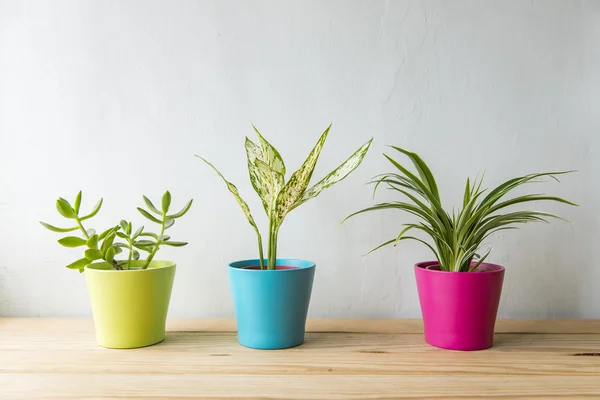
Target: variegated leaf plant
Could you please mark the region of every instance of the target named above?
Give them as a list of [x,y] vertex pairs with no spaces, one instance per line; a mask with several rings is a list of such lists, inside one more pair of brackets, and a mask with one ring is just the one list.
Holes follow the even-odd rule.
[[197,155],[221,177],[229,190],[234,196],[257,235],[261,269],[273,270],[276,266],[277,248],[277,242],[279,229],[288,213],[305,202],[317,196],[320,192],[345,178],[360,165],[371,144],[372,139],[367,142],[356,151],[343,163],[313,186],[308,188],[316,164],[331,127],[331,124],[323,133],[307,158],[300,168],[292,174],[286,183],[285,179],[286,169],[284,161],[279,153],[261,134],[257,128],[253,126],[258,138],[258,145],[246,137],[245,144],[250,181],[254,189],[259,196],[269,221],[269,229],[267,263],[265,267],[262,239],[260,232],[247,204],[241,197],[235,185],[230,182],[207,160]]

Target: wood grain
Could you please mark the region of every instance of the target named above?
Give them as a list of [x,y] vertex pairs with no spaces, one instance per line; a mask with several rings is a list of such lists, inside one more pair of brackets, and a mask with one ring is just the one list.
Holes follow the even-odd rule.
[[600,321],[534,320],[498,321],[496,344],[492,349],[478,352],[455,352],[436,349],[423,343],[421,322],[417,320],[365,320],[319,319],[310,321],[305,344],[296,348],[278,351],[258,351],[242,347],[236,341],[234,321],[217,319],[199,320],[170,320],[168,338],[161,344],[143,349],[109,350],[95,345],[92,320],[86,319],[8,319],[0,319],[0,399],[139,398],[144,399],[207,398],[360,399],[422,399],[600,399]]

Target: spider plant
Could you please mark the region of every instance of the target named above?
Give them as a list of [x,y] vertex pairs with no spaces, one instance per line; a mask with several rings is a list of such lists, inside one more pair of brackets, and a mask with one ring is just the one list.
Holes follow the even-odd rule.
[[[84,257],[73,262],[65,267],[83,272],[85,267],[98,260],[104,261],[112,265],[115,270],[128,270],[132,268],[132,262],[140,258],[139,250],[149,253],[140,268],[146,270],[162,245],[177,247],[186,246],[186,242],[171,241],[169,236],[164,234],[166,230],[173,226],[175,220],[185,215],[191,207],[193,200],[191,200],[177,213],[169,214],[171,203],[171,193],[167,190],[162,197],[160,211],[146,196],[142,196],[150,212],[140,207],[136,208],[144,217],[160,226],[160,234],[144,231],[143,225],[133,232],[132,223],[122,219],[118,225],[109,228],[98,235],[94,229],[86,229],[83,224],[100,212],[104,199],[99,200],[93,210],[88,215],[80,215],[82,192],[79,191],[72,205],[63,198],[57,199],[56,204],[57,211],[65,218],[72,221],[75,226],[64,228],[57,227],[40,221],[40,224],[53,232],[64,233],[75,231],[80,231],[81,236],[67,236],[57,240],[60,245],[71,248],[78,247],[84,248]],[[122,260],[118,260],[114,257],[126,250],[128,257]],[[118,237],[123,239],[125,243],[114,240]]]
[[249,175],[252,186],[260,198],[269,221],[267,264],[265,269],[262,236],[247,204],[241,197],[236,186],[231,183],[217,170],[215,166],[205,159],[196,155],[212,168],[223,180],[237,201],[257,236],[261,270],[266,269],[272,270],[276,268],[277,244],[279,229],[288,213],[307,201],[317,196],[320,192],[342,180],[360,165],[370,146],[372,139],[362,146],[343,163],[313,186],[308,188],[312,175],[321,151],[330,130],[331,124],[321,136],[305,161],[299,169],[290,176],[289,180],[285,182],[286,167],[280,154],[261,134],[257,128],[253,126],[258,138],[259,146],[246,137],[245,146]]
[[[403,224],[403,228],[396,238],[389,240],[373,249],[368,254],[382,247],[392,244],[397,245],[400,240],[414,240],[422,243],[431,249],[437,259],[441,271],[470,272],[477,269],[490,253],[480,256],[479,251],[483,242],[489,235],[502,230],[516,229],[516,225],[531,222],[546,222],[550,219],[563,219],[554,214],[538,211],[506,211],[506,207],[537,201],[546,201],[557,202],[577,206],[572,202],[556,197],[543,194],[527,194],[505,200],[505,196],[515,189],[527,183],[543,181],[547,176],[558,181],[557,176],[569,173],[574,171],[545,172],[530,174],[508,180],[492,190],[482,189],[483,175],[472,180],[467,179],[463,200],[462,208],[448,213],[442,206],[437,184],[428,166],[417,154],[395,146],[389,147],[408,157],[416,170],[416,174],[385,153],[384,155],[398,171],[375,176],[370,183],[375,184],[373,196],[382,184],[389,189],[402,195],[407,201],[380,203],[352,214],[344,220],[364,212],[389,209],[398,209],[417,216],[420,222]],[[432,244],[420,238],[407,234],[411,231],[422,231],[430,237]]]

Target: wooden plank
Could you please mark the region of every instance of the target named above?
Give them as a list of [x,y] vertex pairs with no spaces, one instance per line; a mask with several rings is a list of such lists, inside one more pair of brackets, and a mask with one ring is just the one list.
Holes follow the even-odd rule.
[[311,320],[305,344],[296,348],[278,351],[260,351],[244,348],[237,343],[233,320],[169,320],[170,331],[164,343],[142,349],[120,350],[103,349],[95,344],[92,321],[88,319],[12,319],[0,319],[0,399],[22,399],[131,398],[144,399],[205,398],[358,399],[419,399],[600,399],[600,332],[597,321],[499,321],[499,326],[509,333],[497,333],[494,348],[477,352],[454,352],[434,348],[424,343],[419,320],[341,320]]

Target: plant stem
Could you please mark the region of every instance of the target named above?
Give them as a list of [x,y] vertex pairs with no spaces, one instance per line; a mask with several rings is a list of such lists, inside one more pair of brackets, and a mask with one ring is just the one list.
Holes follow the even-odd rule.
[[146,260],[142,269],[147,269],[150,263],[154,257],[160,246],[162,239],[163,233],[164,235],[166,217],[166,213],[163,213],[163,216],[161,224],[161,230],[157,240],[157,242],[152,251]]
[[87,232],[83,226],[79,218],[77,216],[76,220],[77,224],[83,233],[86,239],[89,239],[89,234],[88,236]]
[[129,244],[129,253],[128,257],[127,270],[130,270],[132,258],[133,246],[133,241],[130,237],[128,240]]
[[276,268],[277,247],[277,243],[278,227],[275,222],[271,220],[269,226],[269,241],[268,264],[268,270],[275,270]]
[[264,260],[263,247],[261,234],[257,232],[258,234],[258,245],[259,249],[260,265],[260,269],[263,270],[265,269]]

